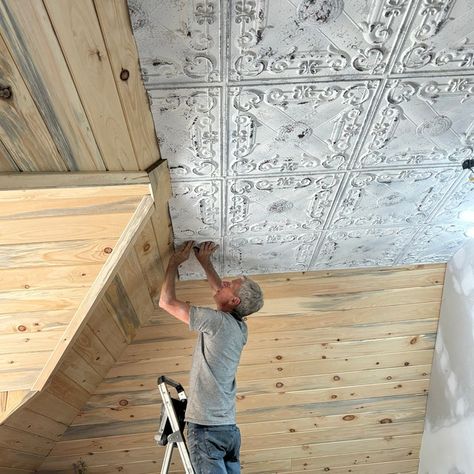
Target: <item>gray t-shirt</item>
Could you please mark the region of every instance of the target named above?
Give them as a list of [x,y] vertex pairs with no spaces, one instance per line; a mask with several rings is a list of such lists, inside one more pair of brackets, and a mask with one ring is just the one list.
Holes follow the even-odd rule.
[[208,308],[191,306],[189,328],[199,333],[193,355],[190,377],[190,387],[185,421],[203,425],[218,425],[235,424],[236,373],[243,347],[247,341],[247,326],[245,322],[236,320],[230,313],[219,311]]

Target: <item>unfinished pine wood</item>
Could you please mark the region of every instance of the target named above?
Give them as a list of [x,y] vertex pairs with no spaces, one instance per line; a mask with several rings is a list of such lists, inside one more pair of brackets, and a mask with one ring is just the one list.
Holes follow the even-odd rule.
[[163,268],[166,269],[168,264],[169,258],[173,249],[173,240],[171,219],[169,214],[168,201],[172,194],[170,177],[168,165],[165,160],[160,160],[154,169],[150,171],[149,176],[155,198],[155,211],[152,216],[152,223],[156,237]]
[[[444,264],[388,271],[322,272],[298,276],[296,285],[284,284],[285,276],[256,277],[265,289],[267,311],[248,318],[249,338],[238,373],[238,419],[243,437],[242,461],[247,472],[323,472],[326,467],[335,472],[348,472],[355,461],[360,473],[413,472],[417,466],[444,274]],[[164,451],[154,447],[153,437],[161,408],[156,386],[157,375],[166,374],[188,385],[191,356],[195,336],[185,325],[157,311],[149,326],[138,329],[136,337],[123,353],[41,467],[48,472],[63,472],[80,455],[95,472],[111,472],[115,469],[133,473],[152,473],[161,462]],[[181,297],[192,302],[210,302],[209,291],[205,282],[184,282],[177,285]],[[294,302],[295,308],[286,303],[287,315],[280,306],[285,299]],[[173,469],[180,472],[178,460]]]
[[[0,5],[0,27],[2,36],[28,88],[64,162],[67,170],[104,170],[105,166],[75,86],[46,10],[42,2],[31,0],[20,2],[13,0],[1,0]],[[30,165],[27,169],[48,170],[42,168],[42,163],[34,154],[29,156]]]
[[[13,236],[1,239],[0,252],[5,257],[0,259],[0,390],[7,395],[7,406],[1,418],[7,419],[15,408],[25,403],[26,396],[38,391],[34,387],[45,367],[52,367],[55,350],[67,331],[74,333],[70,326],[84,301],[88,297],[87,307],[93,304],[95,296],[106,290],[101,287],[114,270],[114,263],[118,262],[152,207],[149,184],[143,182],[143,175],[116,174],[111,178],[102,178],[95,172],[90,183],[82,182],[82,186],[76,188],[77,178],[60,175],[53,179],[58,188],[36,189],[28,186],[39,184],[44,175],[36,175],[21,189],[18,175],[11,175],[6,190],[0,192],[2,226],[0,234]],[[69,376],[77,377],[77,389],[70,388],[63,393],[80,397],[76,404],[78,409],[112,364],[115,360],[92,329],[86,326],[85,333],[80,335],[75,359],[70,357],[58,376],[67,381]],[[102,229],[98,249],[94,234],[101,222],[108,222]],[[126,177],[131,177],[130,183],[140,180],[141,184],[123,184]],[[64,244],[69,232],[73,245]],[[102,331],[103,341],[109,340],[104,327]],[[118,358],[116,342],[110,345]],[[123,233],[125,242],[117,242]],[[122,337],[122,348],[126,345]]]
[[2,189],[2,199],[10,200],[59,199],[79,197],[75,189],[80,188],[80,197],[119,196],[141,196],[147,192],[143,188],[149,186],[150,182],[148,175],[143,172],[96,172],[78,171],[80,172],[56,173],[39,172],[35,173],[7,173],[0,175],[0,189]]
[[72,0],[46,0],[45,5],[51,21],[83,105],[106,167],[110,170],[135,170],[139,169],[115,84],[107,51],[104,42],[92,0],[83,0],[79,2]]
[[[65,171],[66,167],[44,122],[1,36],[0,37],[0,79],[2,85],[11,87],[12,95],[10,99],[0,101],[0,133],[3,139],[3,144],[18,167],[24,171],[36,171],[40,170],[51,171]],[[34,156],[34,161],[30,158]]]
[[13,159],[5,147],[3,143],[0,138],[0,171],[1,173],[10,172],[15,172],[20,171],[18,167],[13,160]]
[[33,387],[34,390],[41,390],[48,379],[59,365],[68,347],[71,346],[80,335],[88,320],[93,313],[95,307],[99,302],[125,258],[130,248],[132,248],[138,234],[147,221],[152,210],[153,200],[149,195],[145,195],[127,224],[121,235],[118,243],[112,254],[100,271],[95,282],[79,305],[74,316],[54,350],[50,359],[38,378]]
[[154,310],[153,302],[147,287],[143,283],[145,278],[136,253],[135,249],[131,249],[127,258],[123,263],[120,271],[118,275],[122,283],[122,285],[128,289],[128,296],[136,314],[141,324],[145,323],[151,316]]
[[145,90],[142,83],[136,46],[131,27],[127,3],[121,0],[94,0],[95,9],[98,17],[113,73],[128,129],[138,163],[140,169],[147,169],[160,158],[153,123]]

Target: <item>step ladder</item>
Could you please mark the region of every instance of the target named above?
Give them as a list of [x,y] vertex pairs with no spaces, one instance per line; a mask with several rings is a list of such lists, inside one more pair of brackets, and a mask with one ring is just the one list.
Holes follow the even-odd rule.
[[[183,433],[185,424],[184,420],[187,401],[186,395],[184,389],[181,384],[165,376],[160,376],[157,383],[163,401],[158,432],[155,436],[155,440],[157,444],[166,447],[161,474],[168,474],[174,448],[177,446],[186,474],[195,474],[193,469]],[[177,390],[178,399],[172,398],[168,390],[167,384]]]

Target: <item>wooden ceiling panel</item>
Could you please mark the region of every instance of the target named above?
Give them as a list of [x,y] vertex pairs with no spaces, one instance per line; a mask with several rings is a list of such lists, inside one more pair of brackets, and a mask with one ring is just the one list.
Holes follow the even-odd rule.
[[[373,473],[416,472],[440,304],[445,265],[431,265],[395,269],[322,272],[300,275],[289,274],[257,277],[265,293],[265,310],[248,319],[249,337],[238,372],[237,418],[243,435],[242,459],[245,472],[318,472],[328,468],[332,472],[347,473],[350,468],[361,474]],[[135,474],[157,472],[162,461],[164,450],[153,443],[162,404],[156,386],[157,376],[165,374],[188,386],[190,365],[195,338],[186,326],[159,310],[150,323],[139,330],[135,339],[125,350],[42,465],[44,472],[64,472],[81,458],[93,473],[129,472]],[[209,304],[210,292],[204,282],[183,282],[178,285],[179,295],[187,300]],[[278,306],[284,298],[307,301],[306,305],[296,303],[296,309],[284,315]],[[173,472],[181,472],[179,458],[175,454]],[[400,293],[411,297],[394,299]]]
[[138,166],[115,84],[109,59],[92,0],[83,0],[79,3],[75,0],[47,0],[45,4],[50,19],[65,57],[105,164],[108,170],[137,170]]
[[[35,102],[65,164],[65,168],[71,170],[104,170],[105,166],[75,86],[43,3],[33,0],[18,1],[14,0],[1,0],[0,5],[0,26],[1,34]],[[30,165],[24,171],[35,169],[42,171],[49,171],[42,167],[41,161],[36,159],[36,155],[32,153],[29,157]]]
[[[46,126],[11,56],[3,39],[0,36],[0,82],[3,86],[8,85],[11,89],[11,98],[0,100],[0,133],[3,138],[3,142],[11,157],[19,168],[25,171],[65,171],[66,167]],[[35,156],[35,161],[31,160],[31,156]]]
[[[82,327],[77,320],[77,312],[86,297],[91,294],[91,286],[105,284],[107,278],[97,281],[110,257],[115,261],[119,239],[131,239],[130,221],[137,218],[137,209],[143,208],[143,199],[150,196],[150,186],[146,183],[135,185],[67,187],[64,183],[75,179],[69,176],[63,177],[63,185],[53,189],[11,189],[0,191],[0,221],[0,249],[4,250],[0,270],[0,392],[28,389],[32,389],[48,362],[51,369],[51,357],[59,341],[76,317],[76,330]],[[102,343],[91,328],[86,325],[82,334],[78,335],[77,356],[95,367],[97,372],[96,384],[114,360],[102,347]],[[107,246],[101,246],[102,258],[81,258],[84,252],[97,253],[97,241]],[[6,256],[13,248],[22,249],[21,259]],[[69,361],[70,370],[82,364]],[[51,259],[51,255],[62,255],[65,260]],[[137,219],[142,220],[147,216],[140,212]],[[95,377],[88,377],[88,384],[93,383]],[[81,254],[77,255],[78,241]]]

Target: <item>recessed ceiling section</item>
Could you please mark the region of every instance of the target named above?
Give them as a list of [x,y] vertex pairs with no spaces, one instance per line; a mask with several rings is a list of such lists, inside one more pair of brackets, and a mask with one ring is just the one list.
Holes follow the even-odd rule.
[[[345,1],[341,0],[247,1],[128,0],[131,17],[162,155],[169,161],[174,195],[170,204],[176,242],[215,240],[222,246],[215,265],[226,274],[282,272],[446,261],[463,242],[469,225],[458,218],[459,211],[472,208],[471,185],[461,167],[463,160],[473,157],[474,109],[471,105],[474,88],[474,38],[467,13],[474,9],[467,0]],[[190,279],[203,277],[198,265],[192,260],[181,267],[181,277]]]

